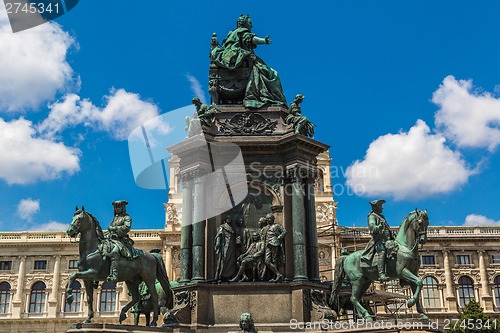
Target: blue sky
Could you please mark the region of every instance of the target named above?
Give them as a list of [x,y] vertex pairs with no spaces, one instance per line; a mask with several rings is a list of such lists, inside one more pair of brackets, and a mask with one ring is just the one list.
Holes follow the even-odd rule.
[[431,225],[499,224],[500,152],[500,49],[498,42],[500,27],[500,3],[496,1],[420,1],[326,1],[321,3],[252,1],[210,2],[205,1],[169,2],[153,0],[137,5],[137,1],[81,1],[72,11],[51,23],[12,35],[4,10],[0,9],[0,212],[0,231],[61,228],[70,221],[75,205],[84,204],[105,226],[112,219],[112,200],[127,199],[134,229],[163,228],[166,191],[140,189],[135,183],[129,160],[127,135],[136,125],[159,114],[188,105],[195,92],[192,78],[198,81],[207,96],[208,55],[211,35],[216,32],[222,40],[243,12],[253,19],[253,32],[261,36],[271,34],[272,44],[259,46],[255,52],[279,73],[288,102],[298,93],[304,94],[303,112],[317,125],[315,139],[330,144],[339,222],[342,226],[365,225],[370,208],[368,201],[377,198],[386,199],[385,214],[391,224],[397,225],[412,208],[428,208]]

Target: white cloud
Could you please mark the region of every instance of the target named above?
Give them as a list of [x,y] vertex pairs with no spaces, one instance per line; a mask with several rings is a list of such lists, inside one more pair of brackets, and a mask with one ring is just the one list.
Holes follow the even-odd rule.
[[496,221],[492,219],[485,217],[487,216],[472,214],[470,214],[466,217],[464,225],[469,226],[500,226],[500,221]]
[[206,100],[205,95],[200,83],[197,78],[187,73],[186,76],[190,83],[192,92],[193,92],[194,96],[194,97],[198,97],[202,103],[206,103]]
[[48,117],[38,126],[38,130],[47,138],[52,138],[66,128],[73,127],[81,124],[98,130],[107,131],[115,140],[126,140],[133,129],[159,114],[158,107],[153,103],[141,100],[138,94],[128,92],[123,89],[112,89],[109,95],[104,97],[106,104],[103,108],[97,107],[88,99],[81,99],[78,95],[72,94],[65,95],[62,101],[57,102],[50,105],[50,112]]
[[443,81],[438,90],[434,91],[432,101],[440,107],[435,116],[436,125],[443,133],[447,138],[451,140],[460,147],[466,147],[487,148],[492,152],[500,143],[500,99],[493,96],[487,92],[483,92],[473,91],[472,80],[457,80],[452,76],[448,76]]
[[450,192],[466,182],[473,171],[468,170],[460,154],[449,149],[445,144],[445,138],[441,135],[431,133],[429,128],[424,121],[418,120],[408,133],[388,134],[380,137],[371,143],[363,160],[357,160],[346,170],[347,183],[356,194],[374,196],[391,196],[398,200],[410,198],[421,198],[436,194]]
[[32,228],[33,231],[65,231],[69,228],[69,224],[62,223],[55,221],[50,221],[50,222],[43,224],[37,225]]
[[54,98],[57,91],[66,91],[68,86],[74,85],[73,76],[73,71],[66,59],[68,49],[76,44],[75,40],[56,23],[52,22],[14,34],[10,27],[4,7],[0,5],[0,111],[15,112],[36,108],[41,104]]
[[34,200],[30,198],[26,199],[21,199],[17,207],[17,213],[21,219],[28,221],[32,221],[33,216],[39,212],[40,210],[40,200]]
[[0,178],[10,184],[24,184],[31,183],[41,180],[50,180],[58,178],[64,173],[71,175],[80,170],[79,163],[79,157],[80,151],[76,149],[68,147],[61,143],[38,137],[33,127],[31,122],[22,118],[20,119],[7,122],[0,118]]

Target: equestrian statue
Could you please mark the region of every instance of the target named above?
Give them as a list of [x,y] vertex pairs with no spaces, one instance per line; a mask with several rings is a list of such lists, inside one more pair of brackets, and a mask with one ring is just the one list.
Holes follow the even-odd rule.
[[125,211],[126,201],[114,201],[113,205],[115,209],[115,215],[109,229],[108,237],[106,239],[98,220],[90,213],[85,211],[84,206],[80,209],[77,207],[67,232],[68,236],[76,238],[80,234],[78,242],[80,255],[78,272],[73,273],[70,277],[66,287],[66,303],[71,304],[74,298],[71,286],[76,279],[81,279],[84,283],[87,297],[88,315],[83,323],[90,323],[94,315],[93,304],[93,290],[97,285],[97,281],[125,282],[132,296],[132,300],[121,309],[119,319],[120,323],[126,319],[126,312],[141,300],[139,285],[144,282],[151,296],[153,319],[150,326],[156,326],[158,318],[158,293],[154,283],[158,280],[166,296],[165,306],[171,309],[173,305],[173,294],[162,258],[159,253],[149,253],[133,248],[133,241],[127,236],[131,226],[131,219]]
[[427,239],[428,217],[426,210],[422,211],[416,209],[408,214],[401,224],[395,236],[390,229],[382,213],[382,206],[385,200],[377,200],[370,202],[372,210],[368,217],[369,230],[372,237],[365,249],[348,254],[344,254],[338,258],[335,264],[335,276],[329,299],[329,306],[338,313],[340,313],[340,303],[339,292],[344,280],[351,284],[352,290],[350,299],[358,316],[367,321],[372,321],[373,319],[368,309],[363,306],[361,300],[373,281],[384,282],[399,279],[401,285],[410,285],[413,295],[407,302],[408,307],[415,305],[421,319],[428,319],[419,301],[419,297],[423,282],[418,276],[420,262],[418,245],[426,243]]

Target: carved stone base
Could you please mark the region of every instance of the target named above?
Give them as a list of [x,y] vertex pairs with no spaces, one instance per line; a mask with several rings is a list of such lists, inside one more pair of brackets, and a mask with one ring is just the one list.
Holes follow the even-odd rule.
[[185,302],[183,315],[179,317],[181,322],[174,326],[178,328],[203,329],[209,328],[213,329],[224,328],[225,332],[232,331],[231,327],[235,327],[234,331],[238,331],[239,318],[242,313],[251,313],[256,327],[260,332],[267,331],[283,331],[283,329],[290,329],[290,322],[294,320],[298,322],[308,322],[312,320],[325,319],[332,313],[320,315],[322,304],[318,304],[318,293],[328,291],[328,286],[322,284],[307,282],[285,283],[262,283],[230,283],[220,284],[198,283],[175,288],[176,293],[183,292],[189,295],[189,300]]

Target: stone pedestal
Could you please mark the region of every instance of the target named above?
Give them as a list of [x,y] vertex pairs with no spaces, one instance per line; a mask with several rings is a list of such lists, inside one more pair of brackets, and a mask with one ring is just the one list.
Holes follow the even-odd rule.
[[186,292],[190,295],[186,305],[187,309],[183,316],[183,322],[178,327],[200,330],[210,327],[216,331],[222,329],[228,331],[231,327],[237,328],[241,314],[247,312],[252,314],[255,323],[259,330],[279,331],[289,329],[291,321],[304,322],[319,320],[318,309],[320,308],[312,295],[312,290],[318,290],[327,293],[328,289],[327,285],[308,282],[278,283],[242,283],[220,284],[198,283],[175,288],[175,293]]
[[[287,108],[278,106],[265,107],[258,110],[249,110],[240,105],[218,105],[214,126],[201,133],[189,137],[167,149],[179,159],[179,172],[183,193],[183,217],[181,235],[181,284],[214,280],[214,250],[213,237],[225,215],[249,214],[244,220],[251,232],[259,231],[257,219],[273,212],[276,222],[287,229],[284,244],[286,263],[280,270],[286,281],[319,281],[318,242],[315,215],[314,181],[318,176],[316,156],[330,147],[315,140],[296,133],[284,121],[288,113]],[[258,196],[258,201],[267,203],[266,211],[262,210],[256,213],[250,195]],[[234,165],[238,157],[240,165]]]

